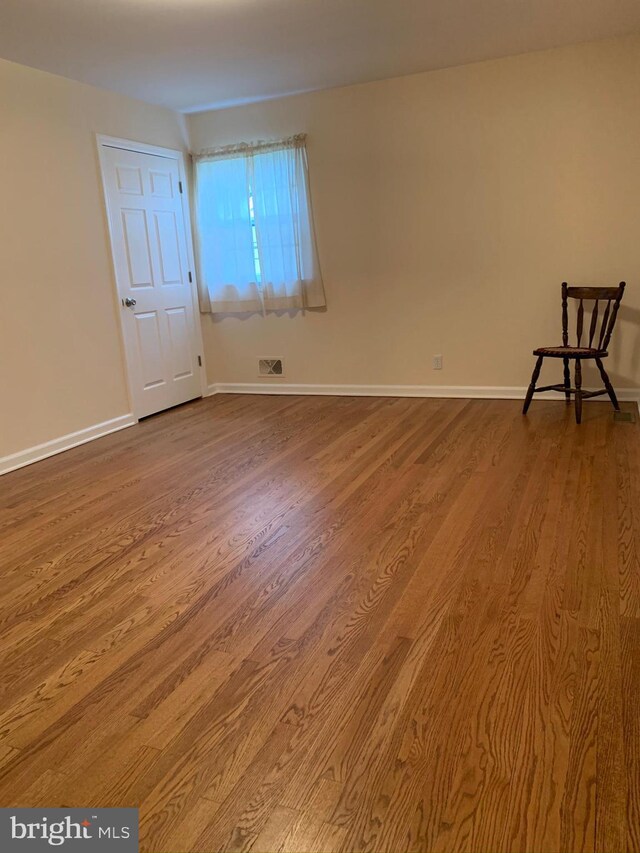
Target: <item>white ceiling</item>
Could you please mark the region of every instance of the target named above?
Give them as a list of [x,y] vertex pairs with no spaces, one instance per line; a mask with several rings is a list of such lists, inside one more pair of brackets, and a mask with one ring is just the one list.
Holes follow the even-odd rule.
[[218,107],[295,92],[373,80],[640,31],[640,0],[0,0],[0,56],[5,58],[183,111]]

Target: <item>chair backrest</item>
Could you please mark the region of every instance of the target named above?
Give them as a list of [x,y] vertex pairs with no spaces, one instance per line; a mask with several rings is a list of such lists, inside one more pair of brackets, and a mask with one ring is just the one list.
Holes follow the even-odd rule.
[[[584,315],[584,300],[595,302],[593,309],[589,328],[588,347],[594,347],[599,350],[606,350],[614,328],[619,307],[626,285],[623,280],[617,287],[589,287],[569,286],[566,282],[562,282],[562,313],[563,345],[568,347],[568,297],[579,300],[577,311],[577,347],[582,346],[582,342]],[[601,301],[607,303],[598,329],[599,305]]]

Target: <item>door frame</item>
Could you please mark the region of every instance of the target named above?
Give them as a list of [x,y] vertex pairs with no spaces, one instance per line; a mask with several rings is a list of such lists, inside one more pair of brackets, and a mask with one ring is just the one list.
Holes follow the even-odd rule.
[[117,313],[121,350],[124,360],[126,386],[130,409],[136,421],[140,419],[135,406],[132,381],[133,370],[126,344],[113,248],[114,240],[109,209],[109,199],[106,175],[105,148],[117,148],[137,153],[150,154],[176,161],[182,188],[181,199],[187,251],[187,259],[192,280],[190,284],[192,307],[196,330],[196,342],[201,360],[199,371],[200,386],[202,397],[208,396],[208,388],[197,285],[197,277],[191,221],[191,212],[189,198],[189,184],[186,173],[184,152],[151,144],[138,142],[102,134],[95,134],[102,188],[103,206],[109,238],[109,253],[111,260],[113,291]]

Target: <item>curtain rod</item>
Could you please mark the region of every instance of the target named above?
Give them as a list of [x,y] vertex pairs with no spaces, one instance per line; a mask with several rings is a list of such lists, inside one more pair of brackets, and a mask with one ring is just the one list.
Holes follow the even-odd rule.
[[275,140],[259,140],[252,142],[243,142],[204,149],[197,152],[191,152],[192,160],[199,160],[214,159],[220,157],[227,157],[240,156],[272,150],[278,150],[303,146],[306,140],[306,133],[300,133],[283,139]]

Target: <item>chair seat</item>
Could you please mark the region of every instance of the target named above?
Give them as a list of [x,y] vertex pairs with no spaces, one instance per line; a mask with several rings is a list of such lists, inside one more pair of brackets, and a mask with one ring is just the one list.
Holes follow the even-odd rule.
[[557,347],[545,347],[539,348],[533,351],[533,355],[540,356],[575,359],[596,358],[603,358],[608,355],[607,351],[594,348],[583,347],[559,346]]

